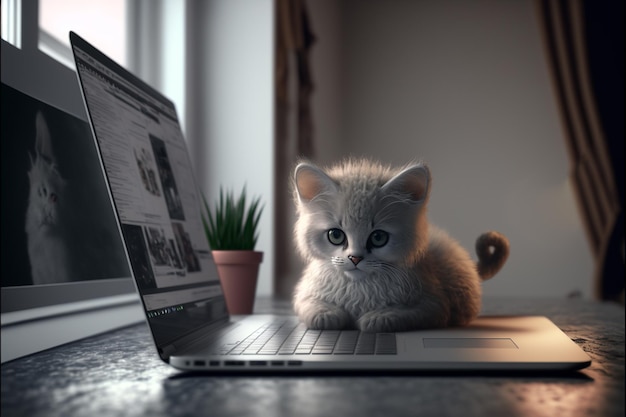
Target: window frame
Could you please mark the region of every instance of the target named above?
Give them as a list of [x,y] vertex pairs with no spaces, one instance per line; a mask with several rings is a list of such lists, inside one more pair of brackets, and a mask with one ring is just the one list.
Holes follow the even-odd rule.
[[[47,285],[29,285],[1,288],[1,302],[2,308],[0,325],[2,345],[1,363],[92,335],[145,320],[145,316],[131,276],[118,278]],[[39,50],[38,1],[4,0],[21,4],[21,48],[17,47],[2,39],[1,46],[1,75],[3,83],[28,95],[86,121],[87,118],[75,71]]]

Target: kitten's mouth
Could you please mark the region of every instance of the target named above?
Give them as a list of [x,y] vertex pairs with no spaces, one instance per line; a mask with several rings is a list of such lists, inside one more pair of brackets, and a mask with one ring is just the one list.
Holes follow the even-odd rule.
[[347,270],[344,271],[344,274],[350,278],[357,279],[365,277],[367,275],[366,272],[361,269],[360,269],[355,266],[354,268]]
[[42,228],[40,229],[46,228],[52,225],[53,223],[53,218],[52,214],[48,213],[44,215],[39,224],[39,228]]

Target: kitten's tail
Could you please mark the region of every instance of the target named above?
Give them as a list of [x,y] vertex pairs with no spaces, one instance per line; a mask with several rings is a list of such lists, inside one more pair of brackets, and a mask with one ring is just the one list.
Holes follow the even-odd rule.
[[510,249],[509,240],[503,235],[495,231],[491,231],[482,234],[476,241],[476,250],[479,260],[477,266],[479,274],[483,281],[487,280],[494,276],[502,267],[508,258]]

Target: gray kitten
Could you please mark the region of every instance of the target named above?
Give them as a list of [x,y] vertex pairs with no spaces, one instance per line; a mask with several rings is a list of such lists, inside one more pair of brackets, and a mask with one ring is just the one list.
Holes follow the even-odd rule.
[[296,245],[307,264],[294,293],[294,308],[301,321],[313,329],[335,329],[356,328],[368,332],[406,331],[414,329],[466,325],[479,314],[481,301],[481,283],[498,272],[508,258],[509,246],[507,238],[496,232],[483,233],[477,240],[476,247],[479,260],[476,264],[459,243],[427,221],[426,211],[431,185],[430,171],[424,163],[415,163],[399,169],[393,169],[369,160],[348,160],[326,171],[305,161],[296,167],[294,177],[295,201],[298,217],[294,228]]

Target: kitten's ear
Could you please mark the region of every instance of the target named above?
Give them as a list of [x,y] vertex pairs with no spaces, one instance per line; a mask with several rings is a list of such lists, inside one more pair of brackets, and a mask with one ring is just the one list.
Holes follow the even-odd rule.
[[396,192],[402,194],[409,195],[412,201],[421,203],[427,199],[429,193],[430,177],[430,172],[427,166],[420,164],[413,165],[405,169],[388,181],[382,188],[384,192]]
[[337,184],[319,168],[313,165],[306,163],[300,163],[295,170],[294,179],[296,191],[300,200],[306,202],[313,200],[317,195],[332,193],[337,191]]
[[51,135],[49,130],[48,125],[41,111],[37,111],[35,126],[36,128],[36,133],[35,148],[37,153],[42,156],[46,159],[50,161],[55,161],[54,155],[52,149],[52,144]]

